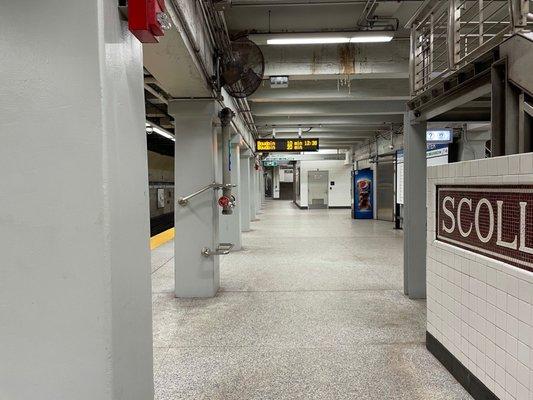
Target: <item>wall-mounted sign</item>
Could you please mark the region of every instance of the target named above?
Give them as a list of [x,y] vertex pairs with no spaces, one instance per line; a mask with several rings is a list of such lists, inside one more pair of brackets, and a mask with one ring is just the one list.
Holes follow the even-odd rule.
[[157,208],[160,209],[165,207],[165,189],[163,188],[158,188],[157,191]]
[[426,141],[429,143],[451,143],[453,140],[453,129],[449,128],[443,128],[441,129],[428,129],[426,132]]
[[362,169],[355,172],[353,178],[353,187],[352,192],[354,197],[353,202],[353,218],[358,219],[373,219],[373,171],[369,168]]
[[256,150],[259,152],[289,152],[312,151],[319,151],[319,138],[306,138],[304,139],[256,139]]
[[[426,156],[427,160],[426,165],[429,166],[448,164],[448,152],[449,154],[448,144],[442,144],[428,143],[426,147]],[[396,203],[404,205],[404,150],[398,150],[396,160]]]
[[437,186],[437,240],[528,270],[533,272],[533,185],[478,185],[464,186]]

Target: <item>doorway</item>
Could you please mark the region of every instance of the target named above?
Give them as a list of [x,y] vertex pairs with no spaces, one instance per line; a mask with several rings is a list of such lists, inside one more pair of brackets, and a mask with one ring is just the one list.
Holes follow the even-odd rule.
[[329,198],[329,171],[308,171],[308,209],[319,209],[328,208]]

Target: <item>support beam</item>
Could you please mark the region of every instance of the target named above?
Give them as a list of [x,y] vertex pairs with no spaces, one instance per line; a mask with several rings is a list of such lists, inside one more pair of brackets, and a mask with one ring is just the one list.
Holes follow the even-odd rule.
[[405,100],[362,100],[360,101],[307,101],[303,102],[293,101],[288,101],[276,103],[269,102],[259,103],[255,103],[252,111],[255,118],[256,117],[297,116],[301,117],[306,116],[347,116],[351,115],[355,116],[378,115],[403,114],[405,110]]
[[369,125],[381,124],[384,126],[391,123],[399,123],[403,122],[403,115],[399,114],[393,114],[389,115],[376,115],[354,116],[294,116],[290,117],[284,116],[260,117],[254,118],[256,125],[260,128],[266,126],[287,127],[285,126],[296,127],[300,125],[303,127],[316,126],[346,126]]
[[373,78],[378,79],[407,79],[409,75],[408,67],[409,51],[409,40],[395,40],[378,46],[359,44],[345,44],[330,46],[302,46],[298,45],[276,46],[261,46],[265,59],[270,61],[265,65],[265,76],[280,75],[287,75],[294,79],[337,79],[341,76],[349,76],[353,79]]
[[506,73],[506,65],[505,60],[500,60],[500,61],[492,65],[491,70],[491,152],[491,157],[497,157],[505,154],[505,95]]
[[533,144],[532,135],[533,129],[530,112],[533,112],[531,105],[526,102],[526,98],[524,93],[521,93],[519,97],[519,152],[522,153],[531,152],[533,149]]
[[[175,205],[175,295],[182,298],[199,297],[213,297],[219,288],[219,255],[206,256],[202,255],[202,248],[208,248],[213,251],[219,246],[219,211],[217,201],[219,192],[210,189],[189,200],[187,206]],[[221,172],[217,162],[217,136],[214,124],[217,117],[217,107],[214,101],[204,100],[192,101],[169,101],[169,112],[174,118],[177,127],[175,149],[175,178],[176,198],[187,196],[203,188],[212,183],[220,180]]]
[[507,81],[505,86],[505,155],[515,154],[519,153],[520,136],[519,119],[519,109],[520,91]]
[[404,169],[405,184],[404,189],[405,199],[404,242],[404,293],[412,299],[421,299],[426,297],[426,225],[427,221],[426,206],[426,133],[427,125],[426,121],[415,122],[413,112],[407,112],[404,117],[404,150],[405,154]]
[[330,80],[296,80],[291,76],[289,79],[289,87],[282,90],[271,88],[269,84],[261,85],[258,89],[249,99],[251,104],[263,103],[298,102],[331,101],[403,100],[406,101],[410,99],[409,82],[408,78],[396,79],[350,79],[350,87],[344,86],[340,87],[338,83],[339,75],[332,76]]
[[23,1],[2,2],[0,17],[0,36],[2,40],[2,88],[0,92],[0,130],[3,142],[0,148],[1,191],[0,257],[0,397],[4,399],[153,400],[151,290],[150,277],[148,180],[143,85],[142,45],[129,33],[126,22],[120,20],[116,1],[42,0],[31,4]]

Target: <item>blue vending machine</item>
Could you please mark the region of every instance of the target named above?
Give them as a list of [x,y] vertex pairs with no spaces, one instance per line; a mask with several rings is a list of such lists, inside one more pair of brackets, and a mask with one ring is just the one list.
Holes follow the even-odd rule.
[[352,210],[354,219],[373,219],[373,206],[374,202],[373,195],[373,171],[369,168],[364,169],[353,172],[352,187]]

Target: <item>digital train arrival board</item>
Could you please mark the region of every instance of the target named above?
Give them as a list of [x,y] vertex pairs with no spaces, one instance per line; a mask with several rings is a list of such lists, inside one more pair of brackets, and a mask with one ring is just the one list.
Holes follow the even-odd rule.
[[301,152],[303,151],[310,152],[319,151],[319,138],[306,138],[304,139],[256,139],[256,150],[259,152]]

